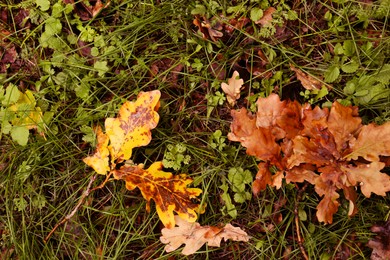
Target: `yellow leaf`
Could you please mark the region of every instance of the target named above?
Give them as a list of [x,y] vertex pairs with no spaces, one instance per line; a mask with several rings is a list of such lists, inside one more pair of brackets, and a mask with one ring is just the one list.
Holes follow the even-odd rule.
[[111,155],[111,161],[113,164],[116,159],[116,163],[118,163],[130,159],[133,148],[148,145],[151,139],[151,134],[150,130],[157,126],[159,119],[159,114],[155,111],[158,107],[160,95],[161,95],[159,90],[155,90],[148,92],[140,92],[135,102],[125,102],[120,109],[119,114],[117,118],[107,118],[105,122],[105,129],[110,141],[108,148]]
[[250,238],[245,231],[238,227],[235,227],[230,224],[227,224],[222,228],[211,226],[202,226],[198,223],[189,223],[177,216],[175,216],[176,224],[178,226],[171,229],[165,228],[162,229],[162,235],[159,240],[163,243],[166,244],[165,249],[166,252],[171,252],[177,249],[183,244],[186,244],[181,254],[188,255],[194,254],[198,250],[207,242],[209,246],[216,247],[220,247],[222,239],[226,240],[230,239],[236,241],[242,241],[247,242]]
[[174,175],[171,173],[162,171],[162,162],[154,162],[148,169],[144,169],[140,166],[126,165],[123,166],[118,170],[113,171],[115,179],[121,179],[125,181],[127,189],[132,190],[138,187],[140,190],[143,196],[147,201],[147,209],[149,209],[149,204],[151,199],[155,200],[158,216],[166,228],[173,228],[175,225],[174,212],[176,212],[180,217],[189,222],[194,222],[197,218],[197,214],[200,210],[200,205],[191,200],[201,194],[202,190],[197,188],[186,188],[193,180],[184,174],[178,175]]
[[97,127],[96,131],[97,137],[97,142],[98,142],[96,150],[94,154],[83,159],[84,162],[91,167],[99,174],[103,174],[103,175],[107,174],[108,171],[110,171],[109,162],[109,151],[107,147],[108,145],[109,139],[107,135],[103,133],[101,128]]

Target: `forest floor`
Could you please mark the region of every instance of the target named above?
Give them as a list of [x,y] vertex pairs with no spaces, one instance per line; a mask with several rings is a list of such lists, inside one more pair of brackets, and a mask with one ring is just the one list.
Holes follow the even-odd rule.
[[[2,0],[0,8],[0,259],[337,259],[390,258],[390,207],[389,146],[385,143],[389,138],[390,104],[390,0],[343,1],[201,0],[105,0]],[[158,125],[151,130],[151,142],[133,149],[131,159],[133,163],[147,167],[161,160],[165,172],[192,179],[190,186],[203,192],[190,201],[204,208],[195,219],[200,225],[220,228],[229,223],[250,235],[249,241],[224,240],[217,248],[205,243],[197,252],[185,257],[179,248],[168,253],[160,239],[165,224],[156,210],[156,196],[148,204],[141,186],[130,190],[130,184],[100,175],[82,160],[104,148],[96,137],[97,125],[107,129],[107,118],[115,118],[126,101],[135,101],[140,93],[160,90]],[[372,140],[381,147],[367,154],[354,150],[366,130],[362,125],[371,125]],[[310,111],[317,111],[327,123],[314,138],[304,120]],[[363,181],[356,176],[363,176],[361,165],[377,167],[377,171]],[[301,154],[297,155],[298,139],[313,140]],[[332,132],[331,117],[340,114],[338,135]],[[279,159],[256,152],[261,149],[268,151],[277,148]],[[349,126],[357,121],[356,129],[347,131],[345,125]],[[259,131],[256,138],[248,134],[248,130]],[[359,175],[342,171],[359,169]],[[288,129],[280,127],[282,117]],[[330,151],[332,144],[337,144],[337,150]],[[116,155],[110,150],[111,161]],[[271,122],[258,120],[262,116]],[[116,171],[122,163],[110,169]]]

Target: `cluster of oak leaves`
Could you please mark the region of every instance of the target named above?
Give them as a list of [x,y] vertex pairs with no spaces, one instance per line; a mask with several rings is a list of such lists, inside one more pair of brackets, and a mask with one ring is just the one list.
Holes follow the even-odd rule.
[[[247,154],[262,160],[258,165],[259,170],[253,183],[253,194],[257,194],[269,185],[277,188],[281,187],[283,178],[288,183],[308,182],[314,186],[316,192],[323,198],[317,207],[317,217],[320,222],[330,223],[339,206],[339,192],[343,191],[345,197],[350,203],[348,215],[352,216],[357,212],[356,203],[357,194],[354,186],[360,186],[361,191],[367,198],[373,193],[384,196],[390,189],[390,176],[380,171],[385,167],[390,165],[390,122],[378,126],[374,124],[363,125],[359,116],[357,107],[346,107],[334,101],[331,109],[316,107],[312,108],[309,104],[300,104],[296,101],[281,101],[278,95],[272,93],[269,97],[257,99],[257,114],[252,114],[244,108],[231,111],[232,116],[231,131],[228,135],[229,140],[240,142],[246,149]],[[167,245],[165,249],[170,252],[185,244],[182,253],[188,255],[194,253],[206,242],[211,246],[219,246],[222,239],[230,239],[238,241],[248,241],[250,237],[242,230],[229,224],[222,228],[202,226],[195,222],[197,215],[204,211],[204,206],[193,202],[201,193],[201,189],[187,187],[193,180],[184,174],[176,175],[162,171],[162,162],[155,162],[146,170],[142,164],[127,163],[131,157],[133,148],[147,145],[151,139],[151,129],[155,128],[159,120],[158,108],[159,104],[160,92],[156,90],[148,92],[141,92],[135,102],[126,101],[120,109],[118,117],[105,119],[105,134],[99,126],[96,130],[98,142],[96,152],[83,161],[101,175],[107,175],[126,182],[126,188],[130,190],[138,188],[147,202],[148,211],[151,198],[155,202],[158,215],[164,226],[160,240]],[[222,85],[231,105],[238,99],[242,81],[237,79],[238,74],[234,73],[228,84]],[[117,164],[123,165],[118,169]]]

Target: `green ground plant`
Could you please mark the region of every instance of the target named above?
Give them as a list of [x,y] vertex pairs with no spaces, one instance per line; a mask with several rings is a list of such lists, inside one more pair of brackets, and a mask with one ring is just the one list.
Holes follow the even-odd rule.
[[[185,259],[262,259],[301,258],[304,250],[310,259],[368,258],[373,250],[365,246],[375,235],[369,227],[390,218],[390,197],[372,196],[368,199],[359,193],[356,204],[359,210],[355,217],[348,218],[348,201],[341,198],[339,210],[333,217],[333,224],[320,224],[315,215],[320,198],[312,187],[301,184],[283,184],[279,190],[268,188],[256,196],[252,195],[251,184],[255,177],[259,161],[248,155],[239,143],[229,141],[226,136],[230,132],[231,110],[243,107],[255,112],[257,99],[275,93],[284,99],[292,99],[325,107],[337,100],[343,104],[359,105],[359,114],[365,123],[376,122],[380,124],[390,120],[389,67],[389,0],[383,0],[370,3],[354,1],[248,1],[204,0],[136,1],[125,0],[93,1],[33,0],[29,1],[8,0],[0,2],[0,259],[183,259],[179,249],[167,254],[159,240],[162,226],[153,204],[150,212],[146,212],[146,204],[139,190],[127,190],[124,182],[108,181],[104,188],[92,191],[74,215],[55,231],[45,244],[44,240],[56,224],[73,211],[89,184],[93,189],[105,181],[81,160],[94,152],[97,143],[94,128],[104,125],[105,118],[115,117],[125,100],[134,100],[139,92],[159,89],[162,95],[159,111],[160,121],[148,146],[134,150],[132,160],[148,165],[165,159],[167,170],[174,169],[187,174],[194,180],[192,186],[203,190],[199,200],[208,207],[197,221],[204,226],[230,223],[243,229],[253,238],[247,242],[223,242],[220,248],[204,246],[195,254]],[[228,104],[221,86],[237,70],[244,81],[241,96],[233,107]],[[324,88],[317,90],[306,90],[290,68],[290,64],[319,81]]]

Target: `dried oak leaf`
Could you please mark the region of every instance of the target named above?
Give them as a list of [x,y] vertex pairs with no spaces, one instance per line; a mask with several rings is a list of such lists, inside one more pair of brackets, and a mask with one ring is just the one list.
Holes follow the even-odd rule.
[[163,235],[159,238],[162,243],[166,244],[165,249],[166,252],[171,252],[177,249],[183,244],[185,244],[181,254],[188,255],[194,254],[198,250],[207,242],[209,246],[216,247],[220,247],[222,239],[226,240],[230,239],[236,241],[248,242],[250,238],[243,230],[238,227],[235,227],[230,224],[227,224],[222,228],[211,226],[202,226],[198,223],[189,223],[177,216],[175,218],[177,227],[170,229],[165,228],[161,231]]
[[297,80],[298,79],[301,83],[302,85],[305,89],[310,90],[321,89],[322,85],[322,83],[316,79],[309,75],[308,75],[299,69],[290,64],[290,69],[296,73]]
[[244,108],[238,110],[232,110],[231,114],[233,118],[233,121],[231,125],[231,133],[228,134],[228,139],[232,141],[236,141],[241,142],[242,146],[247,147],[247,154],[250,155],[255,156],[260,159],[266,161],[270,161],[273,163],[277,163],[280,159],[280,146],[276,143],[273,135],[270,128],[258,128],[256,125],[256,118],[249,112]]
[[239,73],[236,71],[235,70],[231,78],[229,79],[228,80],[228,84],[227,84],[223,82],[221,85],[222,89],[227,96],[228,103],[232,106],[235,105],[236,101],[236,100],[240,98],[240,91],[244,83],[243,79],[239,79]]
[[378,234],[375,238],[370,240],[367,244],[367,246],[373,249],[370,259],[373,260],[389,260],[390,258],[390,220],[389,220],[383,225],[375,225],[371,227],[371,231]]
[[166,228],[173,228],[175,224],[175,221],[173,212],[175,212],[182,218],[189,222],[194,222],[197,217],[197,212],[202,211],[199,204],[191,201],[201,194],[202,190],[197,188],[189,188],[186,186],[192,183],[192,179],[183,174],[179,175],[173,175],[172,173],[162,171],[162,162],[155,162],[147,169],[143,169],[141,165],[135,166],[126,164],[119,169],[113,171],[114,177],[125,181],[127,190],[139,188],[143,196],[147,202],[147,210],[150,211],[150,201],[152,198],[155,202],[158,215],[160,219]]
[[349,160],[357,160],[359,156],[369,161],[379,161],[379,156],[390,156],[390,122],[388,122],[379,126],[372,124],[366,125],[361,128],[358,136],[355,142],[351,142],[351,150],[350,154],[346,156]]
[[[313,108],[307,105],[302,106],[295,102],[289,101],[281,101],[277,95],[271,95],[266,98],[260,98],[257,102],[258,109],[256,117],[250,114],[244,109],[231,112],[233,119],[231,126],[231,131],[228,135],[229,140],[238,141],[247,149],[247,154],[252,155],[263,161],[259,165],[259,170],[253,185],[254,195],[265,189],[266,185],[280,187],[282,178],[286,178],[286,183],[307,181],[315,186],[316,192],[323,197],[317,208],[317,216],[320,222],[332,223],[334,213],[338,211],[339,204],[338,200],[340,196],[338,192],[342,190],[350,205],[348,215],[352,216],[357,212],[356,203],[357,194],[354,187],[359,185],[363,195],[370,198],[371,192],[384,197],[390,190],[390,176],[380,171],[386,166],[386,159],[390,154],[390,121],[380,126],[373,124],[362,126],[357,107],[346,107],[334,102],[331,109],[317,107]],[[277,167],[276,173],[271,173],[269,167]]]

